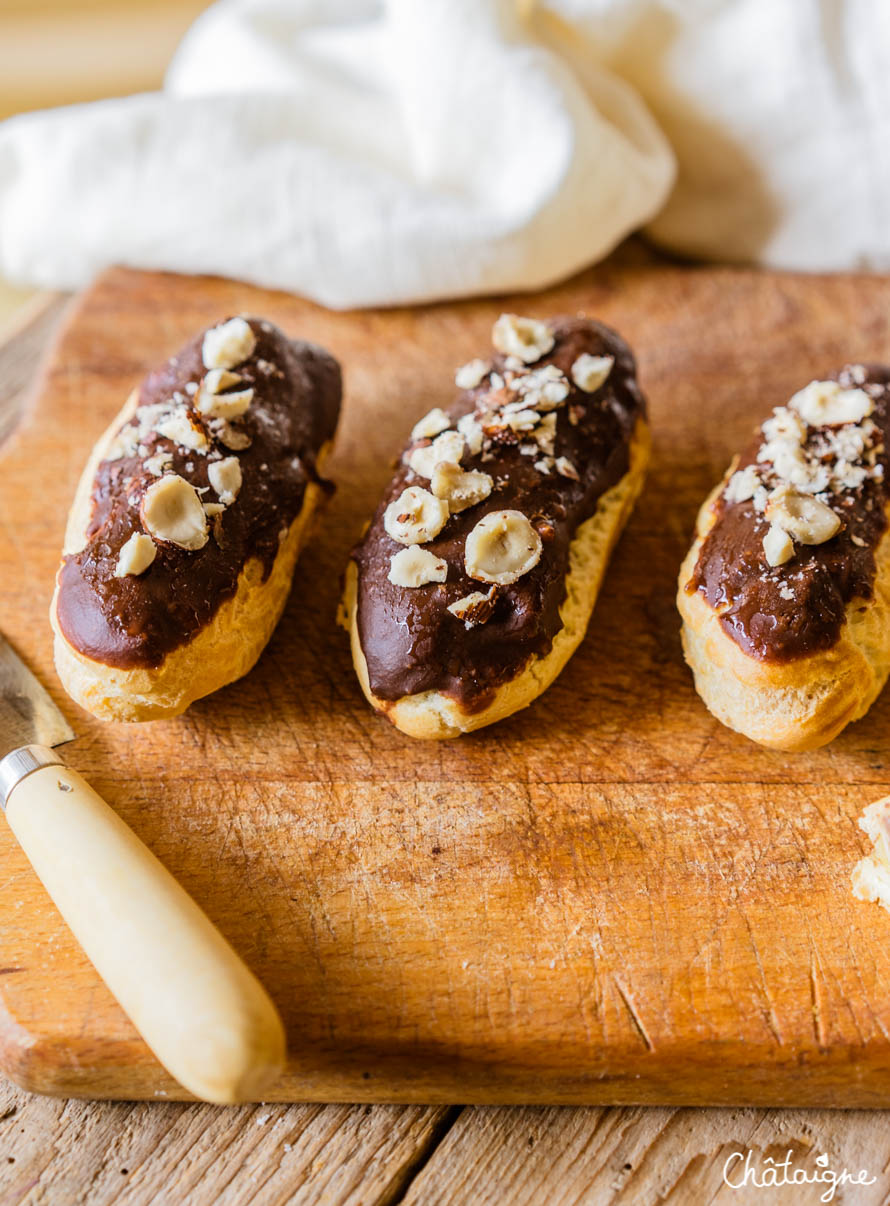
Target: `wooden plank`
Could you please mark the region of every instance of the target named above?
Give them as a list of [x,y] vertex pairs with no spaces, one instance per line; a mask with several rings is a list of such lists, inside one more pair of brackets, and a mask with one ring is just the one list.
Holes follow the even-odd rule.
[[[74,716],[80,737],[68,754],[180,878],[270,987],[287,1021],[293,1061],[277,1091],[283,1099],[507,1102],[886,1103],[890,1081],[890,917],[849,897],[848,875],[864,844],[854,820],[865,803],[888,790],[885,735],[890,698],[825,751],[794,757],[762,751],[718,726],[700,705],[680,656],[672,589],[698,503],[753,420],[803,381],[848,359],[880,356],[890,333],[890,282],[877,277],[803,277],[730,269],[695,269],[618,259],[541,295],[348,315],[231,282],[112,271],[88,293],[61,339],[30,417],[7,447],[0,482],[1,626],[72,715],[54,677],[45,615],[68,501],[90,443],[142,371],[206,322],[248,308],[328,345],[343,360],[349,393],[333,471],[340,489],[299,569],[293,597],[268,653],[251,676],[175,720],[132,729]],[[542,314],[584,308],[623,330],[637,348],[651,402],[657,454],[649,486],[613,564],[587,640],[557,684],[529,711],[477,737],[434,747],[415,745],[367,711],[334,618],[342,564],[387,475],[388,458],[413,416],[450,397],[450,367],[483,348],[492,319],[504,306]],[[0,944],[9,973],[0,978],[3,1065],[24,1084],[47,1091],[133,1097],[175,1093],[65,931],[7,832],[0,830]]]
[[[27,1094],[0,1083],[0,1202],[61,1206],[143,1206],[188,1200],[190,1206],[317,1206],[385,1206],[397,1202],[409,1206],[633,1206],[722,1204],[794,1206],[817,1199],[823,1188],[733,1189],[724,1184],[723,1169],[735,1152],[750,1153],[753,1168],[763,1175],[768,1157],[779,1162],[792,1152],[792,1170],[820,1171],[815,1159],[826,1154],[833,1171],[865,1169],[874,1183],[838,1191],[836,1201],[876,1206],[890,1195],[890,1172],[886,1160],[886,1113],[878,1111],[691,1110],[667,1108],[469,1108],[459,1112],[439,1107],[271,1105],[222,1109],[203,1105],[64,1102]],[[739,1164],[733,1159],[729,1177],[737,1181]]]
[[0,1081],[0,1203],[50,1203],[55,1206],[151,1206],[188,1201],[193,1206],[277,1206],[281,1203],[336,1206],[387,1206],[398,1199],[414,1172],[451,1122],[447,1107],[375,1106],[264,1105],[224,1108],[202,1105],[67,1102],[27,1095]]
[[[668,1201],[672,1206],[763,1206],[799,1206],[804,1202],[817,1202],[828,1184],[764,1186],[770,1159],[775,1167],[791,1155],[786,1178],[800,1170],[809,1177],[847,1169],[856,1178],[863,1169],[869,1182],[838,1189],[835,1202],[877,1206],[890,1195],[890,1171],[886,1157],[887,1113],[860,1111],[778,1111],[755,1109],[716,1110],[534,1107],[515,1109],[477,1107],[464,1110],[407,1189],[402,1206],[578,1206],[655,1206]],[[745,1182],[744,1161],[747,1155],[760,1184],[750,1177]],[[816,1161],[827,1156],[824,1169]]]

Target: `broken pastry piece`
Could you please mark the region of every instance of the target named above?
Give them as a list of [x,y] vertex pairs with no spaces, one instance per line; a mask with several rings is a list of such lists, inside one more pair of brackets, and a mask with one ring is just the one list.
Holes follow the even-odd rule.
[[765,746],[793,752],[822,746],[867,711],[885,683],[890,667],[890,546],[886,539],[888,495],[886,437],[890,423],[890,367],[849,365],[835,379],[813,381],[772,413],[699,512],[696,538],[680,572],[678,598],[686,657],[694,673],[696,688],[713,714],[728,726]]
[[244,675],[258,659],[280,616],[312,514],[329,488],[318,473],[335,434],[341,398],[340,367],[323,349],[288,338],[268,321],[235,317],[211,327],[144,379],[99,441],[83,473],[69,517],[62,562],[51,607],[56,666],[66,690],[81,705],[101,719],[138,721],[176,715],[195,700]]
[[852,875],[852,890],[855,897],[860,900],[879,903],[890,912],[890,797],[885,797],[868,806],[859,820],[859,826],[873,842],[873,851],[857,863]]
[[460,394],[451,407],[433,409],[415,425],[399,466],[348,569],[343,612],[350,628],[354,666],[367,699],[402,731],[417,738],[450,738],[499,720],[530,704],[556,678],[584,635],[612,549],[641,489],[650,446],[644,400],[637,383],[633,355],[618,335],[596,322],[582,317],[545,322],[503,314],[493,328],[494,355],[465,363],[455,375]]

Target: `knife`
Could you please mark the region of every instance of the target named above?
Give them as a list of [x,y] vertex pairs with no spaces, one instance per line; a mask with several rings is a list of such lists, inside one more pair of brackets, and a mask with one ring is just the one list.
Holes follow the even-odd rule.
[[53,748],[74,739],[74,732],[42,686],[0,634],[0,756],[0,801],[10,828],[81,947],[161,1064],[194,1096],[220,1104],[260,1099],[280,1072],[286,1055],[283,1022],[263,987],[200,908],[124,822]]

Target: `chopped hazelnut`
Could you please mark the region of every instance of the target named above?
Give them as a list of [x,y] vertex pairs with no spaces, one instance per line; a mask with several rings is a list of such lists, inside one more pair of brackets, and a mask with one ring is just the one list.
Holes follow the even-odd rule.
[[136,576],[142,574],[152,563],[156,556],[156,546],[150,537],[142,533],[133,533],[121,548],[114,574],[118,578],[132,575]]
[[816,381],[811,382],[792,397],[788,405],[810,426],[841,425],[860,422],[872,413],[874,406],[872,398],[860,388],[844,388],[834,380]]
[[193,423],[188,414],[185,410],[177,410],[158,421],[155,429],[159,435],[169,439],[177,445],[199,452],[205,452],[209,445],[206,433],[202,427]]
[[483,427],[474,414],[470,413],[463,416],[457,423],[457,429],[464,437],[470,455],[474,456],[479,454],[482,450],[484,439]]
[[240,461],[235,456],[212,462],[208,466],[208,480],[219,497],[221,503],[227,506],[234,502],[242,483],[242,473]]
[[768,564],[774,567],[784,564],[794,555],[794,548],[792,539],[784,530],[772,524],[763,539],[763,548]]
[[214,395],[221,393],[234,387],[243,381],[242,376],[227,369],[210,369],[206,373],[201,383],[204,392]]
[[166,450],[160,450],[145,460],[144,465],[147,471],[155,476],[160,476],[172,465],[173,459],[173,454]]
[[740,503],[752,499],[756,491],[761,484],[757,470],[754,465],[749,465],[744,469],[734,472],[730,478],[724,490],[724,499],[730,503]]
[[181,476],[169,474],[152,483],[145,492],[141,506],[141,517],[146,530],[158,541],[175,544],[179,547],[193,551],[200,549],[208,540],[206,517],[199,497],[193,486]]
[[555,340],[552,332],[545,322],[529,318],[507,313],[501,315],[495,323],[492,332],[492,343],[497,350],[508,356],[514,356],[526,363],[533,363],[552,350]]
[[236,317],[208,330],[205,334],[202,345],[202,357],[205,367],[209,369],[231,369],[246,360],[253,352],[256,345],[256,339],[250,325],[244,318]]
[[447,577],[447,563],[419,545],[411,545],[400,550],[392,556],[388,578],[391,583],[397,586],[407,588],[417,588],[432,582],[439,583],[445,582]]
[[236,426],[224,419],[215,419],[210,421],[211,430],[218,440],[227,448],[233,451],[243,451],[251,445],[251,438],[243,428]]
[[405,545],[423,544],[432,539],[441,531],[449,517],[448,504],[422,488],[414,486],[404,490],[398,499],[389,504],[384,513],[384,528],[391,538]]
[[230,388],[242,382],[240,375],[225,370],[215,369],[208,372],[203,379],[195,403],[196,409],[202,414],[210,417],[231,420],[239,418],[245,414],[254,398],[254,389],[250,387],[240,390]]
[[563,404],[570,391],[569,383],[559,368],[551,363],[527,371],[514,377],[511,387],[522,397],[522,405],[543,412],[554,410]]
[[510,430],[517,432],[532,431],[542,417],[536,410],[522,409],[508,412],[505,407],[503,414],[503,422]]
[[466,630],[487,622],[491,617],[498,591],[497,586],[492,586],[487,593],[475,591],[459,599],[447,607],[448,611],[464,623]]
[[407,457],[407,462],[412,470],[420,476],[427,478],[431,478],[436,465],[441,462],[449,461],[458,464],[463,454],[465,446],[463,435],[456,431],[446,431],[436,437],[431,443],[412,450]]
[[468,390],[476,388],[482,381],[489,370],[489,364],[480,358],[476,358],[458,368],[455,377],[455,383],[459,389]]
[[411,439],[415,441],[433,438],[451,427],[451,421],[445,412],[437,406],[431,410],[420,420],[415,425],[411,433]]
[[776,488],[769,497],[765,511],[765,517],[773,525],[788,533],[792,537],[805,545],[819,545],[830,539],[841,529],[841,519],[829,506],[810,495],[799,493],[787,485]]
[[431,480],[431,490],[434,495],[447,501],[451,513],[457,513],[477,504],[489,496],[493,487],[493,479],[489,474],[478,471],[465,471],[452,462],[440,462],[435,467]]
[[583,391],[591,393],[598,389],[607,379],[610,374],[614,364],[614,356],[594,356],[584,352],[572,364],[571,373],[574,383]]
[[530,571],[540,560],[543,545],[540,536],[523,513],[516,510],[493,511],[482,518],[467,536],[465,548],[465,567],[469,577],[498,585],[508,585]]

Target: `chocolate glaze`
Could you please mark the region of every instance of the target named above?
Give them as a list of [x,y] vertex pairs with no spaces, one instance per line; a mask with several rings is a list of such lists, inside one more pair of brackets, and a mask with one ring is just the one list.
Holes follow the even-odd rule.
[[[875,551],[885,530],[890,474],[887,451],[882,451],[877,461],[884,466],[884,479],[868,479],[859,488],[834,495],[831,505],[844,524],[836,536],[821,545],[808,546],[795,543],[795,555],[785,565],[770,568],[761,545],[769,525],[750,502],[727,502],[722,491],[712,506],[716,519],[702,545],[694,571],[685,589],[691,594],[699,590],[713,609],[719,611],[721,627],[746,654],[766,662],[786,662],[830,648],[839,638],[850,602],[871,599],[876,571]],[[890,399],[885,391],[874,396],[874,411],[870,417],[882,434],[885,450],[890,444]],[[861,385],[890,383],[890,366],[869,365]],[[755,463],[763,438],[759,431],[738,461],[739,470]]]
[[[237,424],[252,438],[249,448],[235,453],[211,436],[211,457],[182,447],[153,431],[143,442],[146,453],[100,463],[92,489],[92,512],[84,550],[65,557],[59,572],[58,623],[70,645],[93,660],[124,669],[157,667],[171,651],[193,639],[236,590],[239,574],[250,557],[259,559],[268,578],[279,548],[279,538],[300,512],[307,482],[320,481],[315,466],[317,452],[335,433],[342,389],[339,366],[324,350],[302,341],[290,341],[272,323],[249,319],[257,343],[251,357],[234,369],[256,392],[247,413]],[[213,453],[239,457],[243,481],[235,502],[210,522],[211,536],[203,548],[194,552],[159,543],[155,560],[141,576],[114,577],[120,548],[134,532],[143,532],[138,506],[147,487],[159,479],[145,468],[145,457],[163,450],[173,454],[170,468],[197,488],[208,486],[208,467]],[[191,404],[186,386],[203,378],[202,333],[145,378],[139,389],[139,407],[170,400],[176,390]],[[218,501],[211,488],[202,497],[205,502]],[[199,414],[190,408],[191,419],[201,422]]]
[[[448,563],[447,582],[414,588],[399,588],[388,581],[391,557],[402,548],[384,530],[383,515],[387,505],[409,485],[430,486],[402,463],[386,490],[365,537],[352,554],[358,569],[358,627],[373,694],[386,701],[433,689],[455,698],[466,712],[484,709],[497,688],[519,674],[532,656],[545,656],[561,626],[559,610],[564,599],[570,544],[579,524],[594,514],[599,498],[628,472],[630,438],[638,419],[645,416],[645,401],[636,381],[634,356],[621,337],[601,324],[584,318],[566,318],[550,323],[557,341],[551,353],[527,367],[531,370],[552,362],[567,376],[572,391],[557,411],[555,456],[566,456],[578,470],[580,481],[538,471],[516,445],[494,446],[492,460],[465,452],[461,466],[484,471],[494,477],[494,488],[487,500],[451,517],[439,536],[423,546]],[[537,566],[511,585],[499,588],[490,620],[468,630],[446,607],[474,591],[488,591],[487,584],[471,579],[464,570],[465,537],[487,512],[515,508],[528,516],[542,537],[543,553]],[[582,353],[613,356],[616,361],[606,382],[592,394],[583,393],[571,381],[571,366]],[[446,411],[453,422],[474,410],[476,400],[487,392],[487,381],[475,389],[464,391]],[[504,356],[492,357],[495,371],[503,372]],[[570,422],[570,407],[578,424]]]

